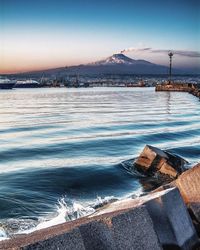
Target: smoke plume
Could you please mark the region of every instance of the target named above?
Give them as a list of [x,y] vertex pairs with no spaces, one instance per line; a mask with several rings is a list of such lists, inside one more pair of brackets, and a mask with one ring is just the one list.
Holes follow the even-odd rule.
[[166,53],[166,54],[170,52],[168,51],[171,51],[173,54],[186,57],[198,57],[196,58],[200,57],[200,52],[198,51],[181,50],[169,50],[162,49],[158,50],[147,47],[148,48],[138,48],[130,47],[132,48],[127,48],[121,51],[121,53],[138,52],[149,51],[151,53]]

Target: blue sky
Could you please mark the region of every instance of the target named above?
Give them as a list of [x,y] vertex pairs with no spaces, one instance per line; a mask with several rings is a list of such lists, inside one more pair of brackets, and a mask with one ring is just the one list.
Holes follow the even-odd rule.
[[[0,0],[0,40],[1,44],[0,55],[1,59],[0,64],[0,72],[11,72],[78,64],[85,63],[101,59],[126,48],[132,47],[136,49],[126,53],[129,57],[147,59],[156,63],[166,64],[167,61],[164,53],[151,53],[155,50],[160,50],[164,51],[169,49],[185,51],[200,51],[199,43],[200,2],[199,0],[148,0],[133,0],[129,1],[125,0],[103,0],[99,1],[91,0],[33,0]],[[190,57],[177,55],[174,60],[178,67],[192,67],[198,64],[199,57]],[[152,48],[151,51],[142,51],[142,48]]]

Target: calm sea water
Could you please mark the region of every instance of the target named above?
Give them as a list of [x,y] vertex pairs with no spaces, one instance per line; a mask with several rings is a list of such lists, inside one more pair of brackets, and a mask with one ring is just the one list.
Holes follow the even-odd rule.
[[96,207],[113,199],[118,199],[132,195],[136,196],[153,188],[159,184],[154,180],[139,176],[126,170],[126,166],[131,163],[133,158],[137,157],[145,145],[149,144],[169,150],[185,158],[192,164],[200,160],[200,107],[198,99],[187,93],[179,93],[155,92],[153,88],[121,88],[59,89],[21,89],[0,91],[0,227],[0,237],[8,237],[12,233],[26,232],[66,221],[93,212]]

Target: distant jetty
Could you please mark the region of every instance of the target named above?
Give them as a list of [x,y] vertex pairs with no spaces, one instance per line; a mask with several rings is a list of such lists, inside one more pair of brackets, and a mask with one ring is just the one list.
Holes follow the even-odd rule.
[[172,79],[172,59],[174,54],[171,50],[168,54],[169,58],[169,80],[166,82],[161,84],[157,84],[155,90],[158,91],[171,91],[186,92],[190,93],[197,97],[200,97],[200,84],[194,83],[190,83],[174,82]]
[[167,82],[168,83],[158,84],[157,83],[155,90],[158,91],[172,91],[183,92],[187,92],[195,96],[200,98],[200,84],[189,83],[185,83]]

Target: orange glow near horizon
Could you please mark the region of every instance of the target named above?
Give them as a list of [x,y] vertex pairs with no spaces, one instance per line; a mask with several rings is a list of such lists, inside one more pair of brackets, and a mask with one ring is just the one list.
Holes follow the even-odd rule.
[[76,35],[71,35],[69,40],[66,34],[57,35],[55,32],[54,36],[48,33],[41,33],[35,32],[31,33],[27,33],[24,31],[19,32],[21,33],[13,32],[6,35],[5,33],[3,40],[1,40],[0,53],[0,74],[25,72],[30,71],[34,71],[46,69],[76,65],[92,62],[103,58],[109,55],[113,49],[113,45],[109,40],[107,43],[107,49],[105,49],[103,41],[97,37],[95,38],[88,36],[81,38]]
[[85,63],[87,60],[82,61],[78,58],[76,56],[71,55],[71,54],[64,51],[62,52],[57,50],[53,51],[49,48],[45,50],[41,47],[42,48],[37,48],[33,46],[29,51],[29,48],[21,49],[16,48],[16,50],[12,49],[8,49],[10,50],[4,54],[2,58],[0,60],[0,74],[5,74],[25,72],[33,71],[50,69],[52,68],[63,67]]
[[[39,63],[27,62],[26,65],[22,65],[17,63],[14,61],[11,63],[10,61],[7,65],[5,64],[1,66],[0,64],[0,74],[11,74],[28,72],[39,71],[45,70],[62,67],[71,66],[64,63],[63,64],[58,62],[56,63],[55,61],[54,63],[50,62],[50,63],[43,61]],[[80,63],[76,63],[77,65]]]

